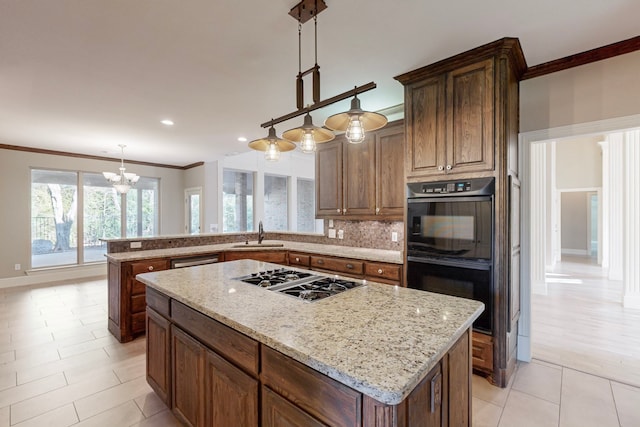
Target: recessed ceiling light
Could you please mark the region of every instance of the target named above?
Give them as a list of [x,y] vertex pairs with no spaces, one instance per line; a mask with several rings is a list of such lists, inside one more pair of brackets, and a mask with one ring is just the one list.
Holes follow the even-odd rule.
[[174,122],[173,121],[168,119],[163,119],[165,120],[161,120],[161,123],[168,126],[173,126],[174,124]]
[[247,140],[247,138],[245,137],[239,137],[236,139],[240,142],[246,142]]

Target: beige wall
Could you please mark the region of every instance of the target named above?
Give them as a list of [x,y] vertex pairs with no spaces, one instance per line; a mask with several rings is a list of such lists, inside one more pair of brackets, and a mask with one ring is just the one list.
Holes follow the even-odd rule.
[[605,137],[583,137],[573,139],[557,141],[556,146],[556,189],[565,189],[596,188],[602,186],[602,151],[598,143],[599,141],[603,141]]
[[561,193],[561,248],[563,252],[574,254],[583,255],[588,254],[588,245],[587,241],[588,231],[588,202],[589,192],[580,191],[578,192],[565,192]]
[[520,132],[527,132],[596,121],[640,114],[640,51],[631,53],[532,79],[522,81],[520,85]]
[[[104,161],[0,149],[0,279],[5,278],[23,276],[30,265],[30,168],[45,168],[88,172],[117,171],[118,162]],[[183,207],[184,170],[136,165],[129,165],[126,170],[147,177],[160,178],[160,231],[162,235],[182,233],[184,205]],[[14,270],[14,264],[21,264],[22,268],[19,272]]]

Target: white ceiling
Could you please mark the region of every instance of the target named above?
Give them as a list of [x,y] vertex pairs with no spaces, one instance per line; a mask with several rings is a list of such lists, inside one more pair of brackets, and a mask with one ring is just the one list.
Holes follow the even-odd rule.
[[[195,162],[216,160],[226,153],[246,151],[246,144],[236,140],[244,135],[249,141],[266,135],[260,124],[295,110],[295,78],[298,71],[298,22],[287,13],[299,0],[0,0],[0,143],[118,158],[118,144],[127,144],[124,156],[128,159],[184,166]],[[519,38],[530,66],[638,36],[639,0],[483,0],[456,0],[435,3],[423,0],[326,0],[328,8],[318,15],[318,63],[321,68],[321,99],[325,99],[374,80],[378,88],[360,96],[364,110],[379,110],[403,103],[403,87],[392,77],[506,36]],[[303,25],[302,70],[313,66],[313,20]],[[321,124],[328,115],[348,109],[348,99],[313,113],[315,124]],[[301,117],[277,126],[278,134],[303,122]],[[159,123],[167,117],[176,122],[172,128]]]

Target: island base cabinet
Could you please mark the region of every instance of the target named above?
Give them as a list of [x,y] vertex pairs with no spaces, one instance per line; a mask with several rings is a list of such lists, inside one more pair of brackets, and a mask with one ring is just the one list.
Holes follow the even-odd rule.
[[171,406],[170,381],[171,374],[170,351],[170,322],[150,308],[147,308],[147,319],[146,326],[147,334],[146,347],[147,381],[159,397],[167,406]]
[[319,421],[265,386],[262,386],[262,427],[297,427],[301,426],[308,427],[327,427],[327,425]]
[[172,408],[175,415],[184,425],[194,427],[204,427],[204,395],[205,347],[178,328],[172,325],[171,330],[172,380]]

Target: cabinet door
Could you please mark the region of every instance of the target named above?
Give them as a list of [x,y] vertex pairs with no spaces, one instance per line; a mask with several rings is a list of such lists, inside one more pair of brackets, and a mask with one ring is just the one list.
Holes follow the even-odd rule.
[[207,351],[206,377],[205,388],[206,416],[206,426],[214,426],[258,427],[258,382],[215,353]]
[[494,60],[488,59],[453,71],[448,74],[447,83],[447,163],[444,168],[450,173],[457,173],[493,170],[494,164]]
[[406,198],[404,187],[404,127],[400,125],[386,128],[376,133],[376,174],[375,178],[376,186],[376,207],[375,211],[376,215],[388,218],[393,217],[401,220],[403,217],[405,198]]
[[146,373],[147,381],[159,397],[167,406],[171,406],[171,368],[171,364],[170,356],[171,352],[170,341],[170,322],[148,307],[146,327],[147,331],[146,348],[146,365],[147,369]]
[[171,326],[172,355],[172,409],[177,418],[186,426],[199,427],[204,425],[204,400],[203,402],[205,371],[205,348],[195,340],[178,328]]
[[420,383],[411,393],[407,399],[408,408],[407,415],[407,426],[420,427],[443,426],[443,378],[442,365],[439,363]]
[[342,214],[342,201],[343,195],[342,188],[343,184],[342,179],[342,142],[343,138],[337,138],[336,140],[326,143],[319,144],[316,154],[316,217],[335,217]]
[[405,166],[407,177],[437,175],[444,173],[445,161],[445,137],[446,131],[445,98],[446,94],[445,87],[446,80],[444,76],[437,76],[405,87],[405,105],[407,109],[405,113],[405,124],[407,148],[407,157]]
[[262,427],[295,427],[299,426],[312,427],[325,427],[326,425],[291,403],[274,392],[267,387],[262,386]]
[[364,141],[359,144],[352,144],[347,142],[343,142],[343,198],[343,214],[348,216],[369,215],[375,215],[375,138],[373,133],[367,133]]

